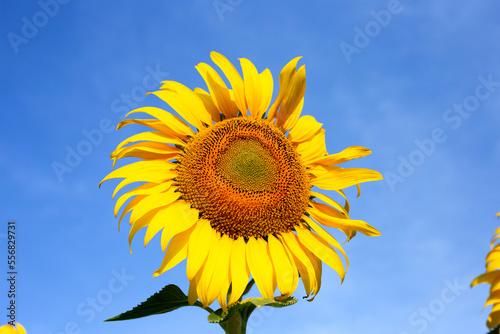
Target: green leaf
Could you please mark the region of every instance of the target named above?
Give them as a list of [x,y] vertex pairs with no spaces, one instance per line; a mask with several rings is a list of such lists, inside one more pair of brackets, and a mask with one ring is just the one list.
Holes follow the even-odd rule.
[[290,297],[286,299],[282,300],[275,300],[261,297],[257,298],[247,298],[246,300],[236,303],[229,307],[228,313],[223,312],[221,308],[207,316],[210,323],[220,323],[228,320],[238,312],[243,315],[247,315],[247,320],[251,313],[255,308],[259,308],[263,306],[269,306],[279,308],[295,304],[298,300],[293,297]]
[[[104,321],[114,321],[135,319],[152,315],[170,312],[184,306],[190,306],[188,302],[188,297],[184,294],[180,288],[173,284],[171,284],[166,286],[161,290],[150,297],[144,302],[130,310],[114,317]],[[194,305],[196,306],[203,307],[203,305],[197,300]]]

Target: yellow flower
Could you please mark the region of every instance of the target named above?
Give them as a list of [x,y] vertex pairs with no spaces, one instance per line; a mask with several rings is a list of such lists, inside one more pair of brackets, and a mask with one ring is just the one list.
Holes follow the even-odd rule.
[[[498,243],[494,246],[495,242],[500,239],[500,227],[496,229],[490,245],[491,250],[486,257],[486,272],[473,280],[470,287],[483,283],[491,284],[489,296],[483,307],[493,304],[493,307],[489,315],[487,322],[487,327],[491,329],[500,325],[500,243]],[[496,215],[500,218],[500,212]]]
[[[16,327],[15,327],[11,325],[5,325],[1,327],[0,328],[0,334],[26,334],[26,332],[24,328],[21,324],[17,323],[16,322]],[[16,329],[17,326],[17,331]]]
[[160,91],[152,92],[172,107],[184,120],[162,109],[151,107],[139,108],[128,113],[147,113],[155,119],[128,119],[121,122],[118,128],[128,124],[140,124],[155,130],[134,135],[122,142],[111,155],[115,163],[119,158],[132,157],[143,159],[113,171],[103,179],[124,178],[116,188],[113,196],[126,185],[136,182],[146,182],[120,196],[115,207],[115,217],[126,201],[132,198],[124,208],[120,220],[130,211],[130,243],[138,230],[146,227],[145,246],[161,230],[161,246],[166,253],[163,262],[153,276],[158,276],[187,258],[187,276],[190,282],[188,298],[192,305],[198,298],[205,307],[217,299],[223,310],[240,299],[251,275],[263,297],[273,298],[277,286],[281,298],[286,298],[296,290],[300,274],[307,296],[316,296],[321,286],[322,261],[333,268],[343,280],[346,270],[339,254],[343,255],[348,266],[347,256],[339,243],[321,225],[340,229],[350,240],[358,231],[369,236],[379,236],[380,232],[363,221],[350,219],[347,198],[344,206],[324,195],[311,190],[312,186],[334,191],[345,199],[343,189],[363,182],[383,179],[379,172],[367,169],[337,167],[340,163],[371,154],[369,149],[356,146],[350,147],[339,153],[328,155],[325,145],[325,131],[313,116],[300,116],[306,84],[304,65],[297,70],[298,57],[289,62],[279,74],[279,94],[271,105],[273,78],[268,68],[260,73],[248,59],[240,59],[243,77],[223,55],[212,52],[211,57],[225,75],[231,90],[211,66],[202,62],[196,67],[208,86],[208,92],[200,88],[192,90],[177,82],[164,81]]

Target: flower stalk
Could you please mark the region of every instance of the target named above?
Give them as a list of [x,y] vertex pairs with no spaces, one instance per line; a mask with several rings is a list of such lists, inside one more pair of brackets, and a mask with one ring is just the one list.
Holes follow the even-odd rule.
[[244,334],[246,333],[246,329],[248,318],[251,313],[253,310],[244,315],[241,314],[240,311],[235,312],[235,314],[230,318],[226,321],[219,324],[224,330],[226,334]]

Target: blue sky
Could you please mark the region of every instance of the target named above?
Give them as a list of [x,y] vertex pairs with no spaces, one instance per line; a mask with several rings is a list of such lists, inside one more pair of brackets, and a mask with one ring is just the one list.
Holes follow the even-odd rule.
[[[469,289],[470,280],[482,273],[491,235],[500,221],[493,218],[500,209],[500,65],[500,31],[498,2],[407,0],[341,2],[307,1],[276,2],[255,0],[116,2],[43,0],[1,3],[0,66],[2,76],[0,170],[2,176],[0,246],[5,258],[7,221],[17,222],[18,262],[18,319],[30,333],[53,334],[68,333],[221,333],[219,326],[206,323],[206,311],[189,307],[173,313],[124,322],[102,323],[106,319],[131,308],[170,282],[187,289],[184,263],[157,278],[151,277],[163,258],[158,239],[145,249],[139,241],[133,245],[133,256],[128,252],[127,227],[117,232],[117,221],[113,216],[112,181],[98,190],[98,183],[111,169],[110,153],[119,142],[140,129],[108,130],[117,124],[123,112],[138,106],[165,106],[153,96],[143,97],[143,93],[158,86],[158,80],[176,80],[190,87],[206,87],[194,67],[200,62],[210,62],[209,51],[219,51],[236,64],[241,57],[250,59],[260,71],[269,68],[275,79],[288,60],[300,55],[307,72],[307,87],[303,114],[313,115],[326,128],[328,152],[334,153],[354,144],[371,148],[374,154],[345,165],[375,169],[383,173],[385,180],[362,185],[362,196],[355,199],[355,189],[349,189],[353,218],[365,220],[383,232],[377,239],[360,235],[344,246],[352,264],[342,285],[334,271],[325,266],[322,289],[312,304],[301,299],[303,288],[297,289],[298,304],[289,308],[258,311],[249,319],[252,333],[366,333],[408,334],[421,333],[486,333],[486,312],[479,316],[489,285]],[[2,310],[7,304],[5,279],[1,279]],[[56,173],[54,165],[66,167]]]

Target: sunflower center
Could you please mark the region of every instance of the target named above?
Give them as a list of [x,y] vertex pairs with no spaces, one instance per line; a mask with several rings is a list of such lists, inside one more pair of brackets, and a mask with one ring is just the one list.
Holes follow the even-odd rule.
[[221,175],[235,186],[241,190],[262,191],[271,186],[276,179],[277,173],[277,162],[266,148],[261,145],[258,140],[252,139],[241,139],[241,138],[232,143],[230,143],[228,149],[221,154],[220,162],[215,166]]
[[213,228],[219,232],[234,237],[261,237],[290,231],[300,220],[306,209],[309,198],[310,183],[305,168],[301,163],[294,148],[281,131],[271,124],[262,120],[248,117],[236,117],[217,123],[197,133],[186,146],[177,166],[179,189],[184,200],[200,211],[201,217],[210,221]]

